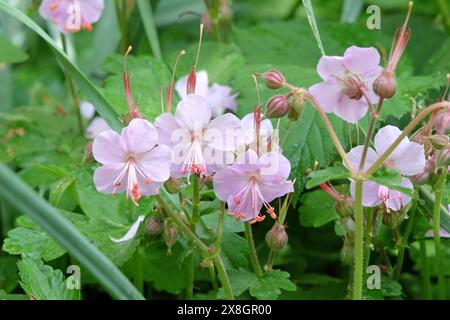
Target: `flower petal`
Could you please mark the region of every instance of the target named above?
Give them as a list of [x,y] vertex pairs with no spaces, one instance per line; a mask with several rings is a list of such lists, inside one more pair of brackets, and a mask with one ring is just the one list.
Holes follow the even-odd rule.
[[[253,220],[257,216],[258,216],[260,212],[263,205],[262,200],[258,197],[254,198],[253,194],[242,199],[237,204],[233,195],[227,198],[228,211],[237,214],[243,214],[246,215],[239,220],[243,222]],[[239,212],[235,212],[239,209]]]
[[240,120],[232,114],[228,113],[223,115],[219,116],[211,121],[206,128],[204,132],[204,141],[208,146],[218,150],[227,151],[232,151],[236,150],[239,144],[240,137],[239,133],[240,125]]
[[[380,185],[374,182],[370,181],[366,181],[363,183],[362,194],[362,202],[363,206],[368,207],[373,207],[377,206],[382,203],[382,201],[378,196],[378,190],[380,186]],[[350,191],[353,198],[354,200],[355,198],[355,182],[351,181],[350,187]]]
[[[114,182],[121,172],[123,168],[119,167],[113,168],[105,166],[100,166],[102,167],[97,168],[94,173],[93,180],[98,192],[109,194],[122,192],[126,190],[126,183],[122,183],[118,186],[114,188]],[[127,181],[127,173],[126,173],[122,181]]]
[[275,177],[277,179],[287,179],[290,173],[291,167],[289,160],[280,153],[276,152],[269,152],[262,154],[259,161],[260,165],[260,170],[261,178],[265,181],[273,181],[272,178]]
[[279,182],[271,181],[271,183],[266,183],[259,185],[261,193],[264,198],[265,201],[270,202],[277,198],[278,198],[294,191],[293,183],[291,181],[287,181],[283,179],[279,179]]
[[109,130],[100,133],[95,137],[92,150],[94,158],[99,162],[106,165],[115,166],[119,165],[125,161],[126,155],[126,147],[120,135],[113,130]]
[[138,163],[145,173],[148,176],[154,181],[159,182],[163,182],[169,179],[170,175],[170,170],[172,154],[172,150],[168,146],[164,145],[158,145],[150,151],[146,153],[139,159]]
[[[364,151],[364,146],[360,145],[351,149],[347,154],[349,160],[354,169],[358,171],[360,163],[362,157],[363,149]],[[375,150],[370,147],[368,147],[366,158],[363,170],[367,169],[374,164],[379,157],[375,151]]]
[[338,105],[343,95],[341,91],[341,86],[336,82],[332,80],[329,81],[325,81],[314,85],[309,88],[309,91],[314,97],[320,105],[323,110],[328,113],[334,112],[333,111],[334,106]]
[[211,118],[211,110],[208,106],[204,98],[198,95],[192,94],[188,95],[178,103],[176,111],[176,117],[179,122],[183,125],[183,127],[192,132],[197,132],[203,129],[207,125]]
[[224,86],[214,83],[208,91],[206,96],[207,102],[209,106],[212,110],[213,116],[216,117],[222,114],[227,109],[235,112],[237,109],[237,105],[236,98],[237,94],[231,95],[232,88],[228,86]]
[[226,167],[216,172],[214,176],[213,183],[214,191],[216,195],[219,199],[223,201],[227,201],[229,197],[233,197],[239,193],[249,182],[246,174],[233,166],[234,167]]
[[180,142],[180,140],[185,141],[190,140],[190,134],[187,130],[183,128],[181,123],[177,120],[175,116],[170,113],[165,113],[155,118],[155,126],[157,130],[158,134],[158,143],[167,145],[171,147]]
[[380,55],[376,49],[372,47],[366,48],[354,46],[350,46],[344,53],[345,61],[345,66],[351,71],[357,74],[361,75],[371,70],[376,67],[380,65]]
[[116,243],[120,243],[125,242],[134,238],[136,235],[139,229],[140,224],[144,221],[145,217],[144,215],[140,215],[127,232],[124,236],[118,239],[111,236],[110,237],[111,240]]
[[[411,198],[397,190],[389,189],[389,209],[396,211],[400,210],[403,207],[408,204],[411,200]],[[413,190],[413,185],[409,179],[405,178],[403,178],[401,184],[400,182],[399,186]]]
[[126,145],[128,153],[138,154],[147,152],[152,149],[155,145],[157,141],[158,136],[156,128],[149,122],[144,119],[133,119],[128,126],[122,129],[122,136],[123,140]]
[[[202,70],[203,71],[200,71],[196,72],[196,77],[195,94],[204,97],[206,97],[208,93],[208,76],[207,72]],[[187,85],[188,75],[185,75],[178,80],[175,85],[175,89],[181,99],[184,99],[187,95]]]
[[334,80],[338,77],[341,77],[345,72],[345,58],[338,56],[322,56],[319,61],[317,67],[317,71],[320,77],[324,80]]
[[345,95],[343,95],[338,104],[334,105],[333,112],[338,116],[344,120],[350,123],[355,123],[366,115],[368,108],[367,102],[362,98],[359,100],[352,99]]
[[88,23],[93,23],[97,22],[100,18],[103,10],[104,8],[104,1],[102,0],[90,0],[88,1],[80,1],[80,9],[82,17],[83,22]]
[[79,106],[81,115],[84,119],[88,120],[92,118],[93,117],[95,113],[95,109],[92,103],[91,103],[87,101],[81,101]]

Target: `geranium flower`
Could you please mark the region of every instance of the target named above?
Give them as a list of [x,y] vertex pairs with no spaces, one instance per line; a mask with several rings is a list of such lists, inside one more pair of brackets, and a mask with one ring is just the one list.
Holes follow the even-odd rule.
[[91,31],[93,23],[97,22],[100,18],[104,7],[104,0],[43,0],[39,8],[39,13],[44,19],[52,21],[62,33],[77,32],[83,29]]
[[[215,83],[209,88],[208,81],[208,75],[206,71],[198,71],[196,74],[195,94],[205,98],[209,107],[211,108],[213,117],[216,117],[224,113],[226,109],[236,112],[237,106],[236,98],[237,94],[232,94],[232,87],[220,85]],[[178,94],[182,99],[187,96],[186,90],[187,86],[188,75],[182,77],[176,82],[175,87]]]
[[348,122],[355,123],[366,114],[368,107],[364,94],[373,102],[376,102],[377,96],[372,89],[374,80],[380,75],[382,69],[379,65],[380,61],[380,56],[378,52],[375,48],[363,48],[352,46],[345,51],[344,57],[336,56],[322,56],[317,66],[317,71],[323,82],[313,85],[309,90],[319,103],[325,112],[334,114]]
[[155,125],[158,131],[160,142],[169,146],[173,149],[174,153],[172,172],[172,177],[190,176],[191,173],[197,174],[202,178],[209,175],[210,171],[215,170],[216,165],[228,163],[232,157],[232,152],[236,150],[238,145],[238,137],[240,126],[240,120],[235,116],[229,113],[219,116],[211,121],[211,110],[203,97],[195,94],[190,94],[183,98],[177,106],[175,115],[166,112],[155,119]]
[[[425,156],[425,152],[423,146],[415,142],[411,142],[406,136],[385,161],[383,165],[388,168],[398,170],[403,177],[402,180],[398,185],[413,190],[413,183],[406,177],[421,173],[426,163]],[[380,185],[372,181],[367,181],[363,183],[362,200],[363,205],[367,207],[373,207],[384,204],[388,212],[391,210],[397,211],[410,202],[411,198],[398,190],[393,190],[383,185]],[[388,125],[379,130],[374,139],[375,150],[369,146],[365,163],[363,170],[368,169],[383,154],[402,132],[396,127]],[[351,164],[357,168],[359,165],[363,151],[364,146],[357,146],[350,151],[347,155]],[[353,181],[351,183],[351,195],[355,198],[355,185]]]
[[87,127],[86,126],[85,134],[87,138],[92,139],[96,137],[99,134],[105,131],[111,130],[111,128],[108,124],[103,118],[99,117],[95,117]]
[[170,163],[172,151],[168,146],[159,144],[157,146],[158,134],[154,126],[144,119],[135,119],[119,134],[112,130],[105,131],[97,135],[93,143],[93,157],[103,165],[94,172],[94,182],[98,191],[104,193],[111,193],[126,192],[127,198],[131,198],[136,205],[142,195],[151,195],[158,194],[159,188],[170,176]]
[[292,182],[287,180],[291,169],[290,162],[281,154],[277,152],[264,153],[260,158],[254,150],[249,150],[238,156],[234,164],[223,168],[216,173],[213,181],[215,193],[219,199],[228,203],[228,213],[233,216],[238,220],[249,221],[252,223],[264,220],[265,215],[260,216],[260,211],[264,205],[266,211],[272,218],[276,218],[275,210],[269,203],[275,199],[293,191],[293,186]]
[[[243,117],[241,121],[241,127],[243,132],[241,136],[242,139],[240,140],[242,143],[239,148],[238,153],[250,149],[256,152],[257,150],[257,136],[255,120],[255,113],[250,113]],[[269,119],[265,119],[260,121],[259,142],[259,152],[260,154],[271,151],[279,151],[278,138],[270,120]]]

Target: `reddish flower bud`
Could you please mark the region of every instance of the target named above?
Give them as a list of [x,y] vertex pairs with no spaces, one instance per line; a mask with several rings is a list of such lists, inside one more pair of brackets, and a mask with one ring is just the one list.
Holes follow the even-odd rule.
[[152,236],[156,236],[162,233],[164,226],[163,222],[158,218],[154,216],[150,218],[149,218],[146,223],[145,225],[145,229],[148,233],[148,234]]
[[429,139],[430,142],[433,147],[437,150],[441,150],[447,148],[449,145],[449,137],[445,135],[441,134],[435,134],[437,135],[432,135]]
[[434,126],[437,133],[442,134],[449,134],[450,132],[450,109],[447,108],[438,112],[434,118]]
[[188,75],[187,86],[187,94],[193,94],[195,93],[196,83],[196,75],[194,67],[192,67]]
[[93,141],[90,141],[86,144],[82,161],[82,163],[89,163],[95,160],[93,156],[92,148],[93,146]]
[[286,81],[285,77],[284,76],[280,71],[273,69],[268,71],[261,74],[260,77],[264,80],[267,87],[271,89],[277,89],[281,88],[285,85]]
[[285,226],[276,222],[271,229],[266,235],[266,242],[269,247],[274,250],[279,250],[281,249],[287,244],[288,240],[288,236],[285,230]]
[[390,71],[386,69],[382,71],[380,76],[374,81],[373,85],[373,89],[374,91],[379,97],[387,99],[392,97],[395,95],[396,89],[396,83],[395,74],[391,71]]
[[276,95],[271,97],[268,101],[266,105],[266,110],[265,117],[270,119],[275,118],[281,118],[288,114],[289,110],[289,108],[288,99],[286,95]]

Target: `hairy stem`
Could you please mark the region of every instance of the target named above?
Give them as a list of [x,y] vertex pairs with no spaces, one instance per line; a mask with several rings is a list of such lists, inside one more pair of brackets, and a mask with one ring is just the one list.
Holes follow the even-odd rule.
[[445,168],[434,188],[435,194],[435,201],[433,211],[433,224],[434,240],[436,255],[437,264],[438,280],[438,297],[441,301],[446,299],[446,286],[443,259],[441,247],[440,234],[440,206],[442,201],[444,188],[446,180],[448,170]]
[[400,241],[400,246],[398,255],[393,274],[394,280],[398,281],[400,277],[401,272],[403,265],[404,257],[410,235],[413,229],[415,216],[417,208],[415,203],[414,202],[412,209],[411,207],[410,213],[405,231]]
[[429,266],[427,254],[426,243],[424,239],[420,240],[420,249],[421,267],[421,271],[423,287],[424,299],[426,300],[430,300],[432,299],[431,290],[431,284]]
[[216,253],[213,257],[213,261],[216,267],[218,274],[218,276],[223,286],[225,294],[227,300],[234,300],[234,295],[232,289],[231,284],[229,280],[228,274],[227,274],[220,255]]
[[355,221],[356,225],[355,238],[355,251],[354,249],[355,257],[354,269],[353,290],[353,300],[362,300],[363,269],[363,248],[364,243],[363,234],[364,230],[363,223],[363,217],[362,194],[362,180],[357,179],[355,185]]
[[250,252],[250,258],[252,266],[257,277],[262,277],[263,273],[262,269],[260,265],[255,246],[254,242],[253,237],[251,226],[249,222],[245,222],[245,234]]
[[372,208],[368,208],[366,215],[366,222],[364,234],[365,241],[364,246],[364,262],[363,266],[364,270],[366,270],[368,266],[370,259],[371,251],[371,247],[372,241],[371,236],[373,221],[373,212]]
[[192,177],[193,196],[192,205],[192,224],[194,225],[200,220],[199,209],[199,178],[195,173]]
[[217,230],[217,236],[215,244],[216,250],[216,251],[220,251],[222,240],[223,229],[225,210],[225,204],[222,200],[220,204],[219,218]]
[[187,280],[186,295],[186,299],[189,300],[193,300],[194,296],[193,292],[194,290],[195,269],[195,258],[193,253],[192,252],[190,256],[188,259],[187,263],[188,267],[187,274]]

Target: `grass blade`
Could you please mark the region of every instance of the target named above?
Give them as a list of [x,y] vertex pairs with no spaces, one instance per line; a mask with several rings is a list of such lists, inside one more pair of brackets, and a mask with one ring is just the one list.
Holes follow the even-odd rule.
[[5,0],[0,0],[0,10],[20,21],[44,40],[45,40],[66,70],[73,78],[79,87],[86,95],[102,117],[114,130],[118,131],[123,127],[116,113],[108,101],[104,98],[93,84],[81,71],[77,66],[73,64],[67,56],[58,46],[50,36],[31,19],[22,12],[4,1]]
[[364,4],[364,0],[345,0],[342,8],[341,17],[340,21],[343,23],[354,23],[357,19],[361,13]]
[[151,47],[153,53],[156,58],[162,61],[162,55],[160,46],[156,27],[153,14],[151,5],[149,0],[137,0],[137,2],[140,14],[149,43]]
[[81,234],[75,226],[58,213],[56,210],[40,197],[28,186],[9,168],[5,164],[0,164],[0,195],[13,206],[30,217],[44,230],[77,259],[85,268],[89,270],[92,274],[115,299],[144,299],[138,291],[113,263]]
[[322,55],[325,55],[325,51],[322,43],[319,31],[315,17],[312,5],[310,0],[302,0],[307,14],[308,20],[309,22],[319,48]]

